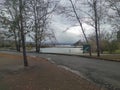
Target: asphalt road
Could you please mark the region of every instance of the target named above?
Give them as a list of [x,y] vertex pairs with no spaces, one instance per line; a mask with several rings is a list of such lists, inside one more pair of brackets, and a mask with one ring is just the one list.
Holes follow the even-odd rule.
[[[51,61],[56,63],[57,65],[61,65],[71,69],[78,72],[83,76],[89,80],[90,80],[98,84],[99,85],[109,88],[109,90],[120,90],[120,62],[106,61],[102,60],[92,59],[85,58],[74,56],[56,55],[48,54],[47,54],[39,54],[38,56],[45,58]],[[117,89],[114,89],[115,88]]]
[[[94,59],[90,59],[81,57],[73,56],[60,55],[46,54],[40,54],[32,53],[28,53],[28,55],[42,57],[47,59],[50,60],[50,61],[55,63],[59,66],[63,66],[67,67],[67,70],[71,70],[87,79],[101,86],[109,88],[107,89],[109,90],[120,90],[120,62],[107,61]],[[0,51],[1,52],[15,54],[21,54],[21,53],[2,51]]]

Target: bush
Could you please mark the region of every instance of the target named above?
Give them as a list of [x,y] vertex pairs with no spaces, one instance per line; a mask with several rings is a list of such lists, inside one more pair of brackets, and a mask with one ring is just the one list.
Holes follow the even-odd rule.
[[105,47],[107,48],[109,53],[113,53],[119,48],[118,43],[118,42],[114,40],[110,42],[109,42],[107,46]]

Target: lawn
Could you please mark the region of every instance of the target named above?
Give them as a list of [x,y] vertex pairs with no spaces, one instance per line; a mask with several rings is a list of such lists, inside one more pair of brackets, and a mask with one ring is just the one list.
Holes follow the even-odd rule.
[[99,57],[101,58],[111,60],[116,61],[120,61],[120,54],[108,54],[104,55],[104,54]]

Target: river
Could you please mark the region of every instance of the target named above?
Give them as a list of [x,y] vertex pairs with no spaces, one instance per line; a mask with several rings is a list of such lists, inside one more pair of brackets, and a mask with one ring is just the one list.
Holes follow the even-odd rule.
[[64,47],[53,47],[51,48],[41,48],[41,52],[46,53],[54,53],[67,54],[82,54],[83,52],[82,48],[78,48],[68,47],[62,48]]

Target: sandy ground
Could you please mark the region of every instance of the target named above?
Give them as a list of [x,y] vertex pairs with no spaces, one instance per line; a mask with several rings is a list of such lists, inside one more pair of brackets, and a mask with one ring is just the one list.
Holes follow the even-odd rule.
[[4,54],[0,53],[0,90],[103,90],[94,84],[90,82],[71,72],[58,67],[56,66],[58,65],[54,64],[51,63],[47,60],[41,58],[35,57],[28,57],[29,66],[28,67],[24,67],[23,65],[23,61],[21,56],[6,54]]

